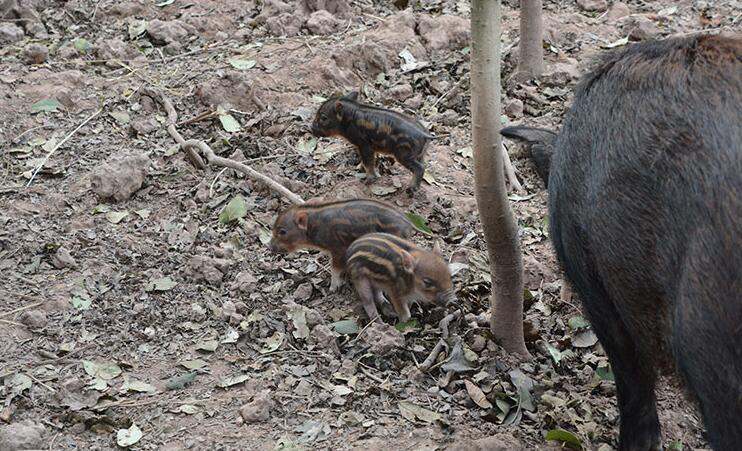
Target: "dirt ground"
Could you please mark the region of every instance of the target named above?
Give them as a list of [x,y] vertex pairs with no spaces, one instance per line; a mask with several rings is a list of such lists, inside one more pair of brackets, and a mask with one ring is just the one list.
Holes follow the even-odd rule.
[[[544,188],[521,148],[506,142],[523,191],[509,190],[520,228],[525,267],[527,339],[534,361],[519,365],[493,343],[487,325],[489,274],[473,192],[469,100],[469,1],[445,0],[414,1],[404,10],[377,0],[7,1],[0,3],[0,273],[0,449],[117,449],[121,444],[135,450],[559,449],[563,442],[546,440],[548,433],[584,449],[613,450],[617,431],[615,388],[606,358],[564,284],[548,240]],[[426,220],[455,268],[454,282],[467,316],[449,326],[457,341],[428,372],[417,369],[439,340],[441,311],[415,308],[418,326],[402,333],[391,327],[367,327],[351,286],[329,294],[328,259],[312,251],[280,256],[270,252],[265,242],[275,215],[289,203],[232,169],[192,167],[166,130],[166,112],[143,90],[156,88],[174,103],[183,137],[204,140],[220,155],[242,161],[283,183],[304,198],[379,197]],[[544,1],[546,74],[536,81],[517,82],[518,4],[503,2],[503,122],[558,127],[577,78],[600,52],[636,40],[709,30],[742,29],[742,1]],[[353,149],[340,139],[313,139],[307,128],[318,105],[335,91],[360,90],[364,101],[416,115],[440,137],[429,147],[426,182],[413,200],[403,192],[410,173],[384,161],[378,183],[366,186]],[[664,445],[673,450],[705,448],[703,429],[692,407],[670,381],[658,393]],[[246,207],[243,218],[223,224],[219,214],[238,195]],[[433,242],[420,234],[415,240],[430,248]]]

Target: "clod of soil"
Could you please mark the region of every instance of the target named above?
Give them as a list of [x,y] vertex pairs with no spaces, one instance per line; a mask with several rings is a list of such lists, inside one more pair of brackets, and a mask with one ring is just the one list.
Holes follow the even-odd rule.
[[585,11],[592,12],[596,12],[605,11],[608,6],[607,0],[577,0],[576,2],[579,8]]
[[405,342],[404,337],[394,326],[384,323],[375,322],[367,328],[362,337],[362,341],[366,344],[370,346],[370,352],[379,355],[385,355],[397,348],[403,346]]
[[644,16],[631,16],[625,25],[625,27],[631,30],[629,33],[629,39],[636,41],[643,41],[652,39],[659,35],[660,31],[659,27],[651,20]]
[[221,259],[208,257],[197,255],[198,256],[193,256],[189,262],[186,273],[195,280],[201,281],[205,281],[212,284],[217,284],[221,282],[229,268],[232,262],[226,259]]
[[77,263],[73,256],[70,253],[68,249],[61,245],[57,250],[55,254],[51,260],[53,266],[58,269],[71,268],[77,268]]
[[313,35],[325,35],[334,32],[339,26],[341,22],[329,12],[325,10],[320,10],[311,14],[307,20],[305,26]]
[[418,26],[418,31],[426,48],[430,50],[456,50],[469,45],[471,32],[470,31],[470,22],[462,17],[446,15],[436,17],[422,16],[419,21]]
[[167,45],[172,43],[176,43],[186,42],[189,37],[197,34],[196,28],[180,20],[164,21],[156,19],[147,24],[147,33],[154,44],[163,45]]
[[38,310],[29,310],[22,313],[19,318],[19,322],[27,326],[32,329],[42,329],[47,323],[47,317],[45,312]]
[[7,44],[11,44],[19,41],[24,38],[24,33],[23,29],[19,27],[12,23],[0,23],[0,44],[6,45]]
[[138,155],[121,158],[115,156],[94,171],[90,177],[91,189],[103,199],[112,198],[119,202],[129,199],[134,193],[142,187],[151,162],[146,155]]
[[501,433],[493,436],[471,441],[467,441],[460,444],[455,444],[449,449],[452,451],[523,451],[526,449],[521,442],[511,435],[509,434]]
[[239,410],[240,415],[246,423],[253,423],[267,421],[270,417],[270,411],[274,403],[274,402],[269,391],[263,391],[255,396],[253,401],[241,407]]
[[26,64],[40,64],[46,61],[48,57],[49,53],[47,47],[43,45],[35,43],[26,45],[23,50],[23,59]]
[[0,426],[0,450],[7,451],[15,451],[37,449],[42,448],[42,437],[45,431],[45,427],[43,425],[29,421],[23,422]]
[[614,2],[610,8],[606,16],[607,19],[613,21],[617,20],[630,15],[631,11],[628,5],[622,2]]

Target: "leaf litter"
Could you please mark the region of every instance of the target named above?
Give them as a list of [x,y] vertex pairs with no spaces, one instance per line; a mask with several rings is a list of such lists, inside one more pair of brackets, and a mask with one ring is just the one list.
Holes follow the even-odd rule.
[[[614,425],[602,418],[615,418],[615,389],[610,368],[588,325],[570,320],[579,312],[545,285],[559,278],[547,234],[544,191],[527,158],[514,158],[514,167],[527,192],[510,195],[524,236],[524,251],[545,268],[526,263],[526,284],[535,301],[524,315],[538,324],[539,340],[528,345],[536,361],[516,365],[493,343],[487,321],[490,274],[472,195],[467,39],[457,47],[433,48],[425,29],[444,16],[468,16],[468,3],[447,1],[409,6],[406,12],[376,1],[366,13],[385,20],[352,19],[348,29],[333,30],[336,41],[308,33],[304,38],[275,36],[268,31],[269,10],[259,20],[260,7],[238,11],[226,3],[219,12],[236,18],[219,29],[230,36],[243,27],[252,34],[239,44],[206,40],[196,32],[165,47],[153,39],[157,19],[175,28],[190,21],[178,13],[205,14],[209,5],[164,0],[125,20],[97,11],[95,28],[71,28],[64,15],[41,14],[50,32],[48,46],[61,49],[62,37],[53,30],[66,30],[72,58],[100,58],[111,29],[125,45],[119,59],[130,69],[104,62],[74,65],[86,87],[66,85],[62,74],[57,89],[22,97],[8,90],[4,112],[13,111],[8,140],[40,125],[11,145],[8,181],[18,178],[54,146],[65,129],[99,101],[111,102],[106,113],[79,131],[38,176],[35,193],[3,193],[0,223],[23,247],[0,241],[0,258],[9,291],[42,298],[48,305],[67,304],[63,310],[44,310],[50,321],[24,344],[6,343],[12,374],[1,376],[5,397],[24,387],[9,403],[24,418],[50,418],[48,405],[61,406],[59,444],[65,440],[93,449],[96,434],[72,434],[69,411],[78,412],[88,426],[109,428],[111,446],[119,430],[130,430],[134,420],[144,433],[134,448],[202,438],[204,447],[234,446],[260,439],[280,449],[347,449],[361,439],[375,440],[402,426],[411,436],[396,436],[393,447],[424,447],[449,421],[463,438],[496,434],[500,423],[515,422],[526,450],[542,447],[551,428],[570,431],[587,450],[615,439]],[[216,110],[220,119],[177,126],[185,138],[205,139],[220,156],[240,159],[286,182],[305,197],[379,196],[402,211],[412,211],[441,236],[467,318],[449,325],[453,337],[424,373],[417,370],[441,337],[438,321],[446,312],[414,304],[417,327],[407,328],[376,331],[359,314],[352,286],[328,295],[326,258],[305,252],[290,256],[269,253],[271,221],[287,204],[251,181],[227,170],[209,192],[216,170],[194,171],[164,130],[167,120],[137,91],[143,80],[155,80],[170,91],[177,112]],[[347,85],[361,86],[368,101],[415,115],[439,137],[429,146],[423,195],[409,204],[402,188],[409,173],[398,165],[382,165],[380,179],[367,191],[351,169],[357,157],[341,139],[314,139],[307,130],[318,105],[332,94],[327,81],[307,79],[321,73],[311,60],[342,64],[358,38],[384,63],[381,73],[368,74],[364,56],[355,54]],[[126,201],[104,206],[78,181],[113,153],[141,149],[154,161],[142,190]],[[582,54],[606,44],[624,45],[625,31],[601,18],[584,23],[574,4],[549,16],[557,26],[566,20],[576,28],[549,38],[546,69],[556,61],[582,61]],[[503,99],[524,103],[525,116],[507,116],[510,121],[557,127],[573,85],[550,73],[534,87],[507,82]],[[283,407],[270,410],[264,436],[253,428],[233,424],[232,401],[255,385],[268,388]],[[43,231],[72,230],[70,248],[81,268],[53,269],[45,255],[33,255],[48,240]],[[666,29],[692,31],[686,9],[663,3],[630,7],[633,14],[655,13]],[[664,387],[663,403],[678,413],[687,447],[704,448],[702,434],[675,392]],[[122,373],[108,380],[69,366],[81,385],[68,385],[65,364],[82,360],[118,365]],[[194,281],[186,270],[193,255],[225,261],[230,265],[214,269],[212,282]],[[14,55],[8,55],[0,80],[21,79],[29,69]],[[280,306],[291,298],[319,314],[298,314],[296,323]],[[177,415],[144,423],[152,404],[137,405],[141,398]],[[219,216],[235,196],[252,199],[244,212]],[[404,346],[375,354],[369,347],[401,334]],[[517,30],[517,11],[504,3],[506,30]],[[199,421],[181,432],[159,431],[164,420],[181,430],[188,417]],[[53,393],[35,380],[11,383],[20,374],[38,379],[62,396],[47,404]],[[92,408],[121,401],[110,416]],[[50,353],[38,356],[41,367],[31,367],[28,358],[36,350]],[[413,21],[412,40],[394,38]],[[227,313],[220,308],[226,299],[243,304]],[[247,375],[253,378],[221,389],[217,385]],[[502,74],[512,74],[512,57],[505,55]],[[276,136],[263,135],[273,123],[283,127]],[[503,51],[509,52],[512,35],[503,32]],[[236,274],[249,271],[253,279],[237,283]],[[416,233],[415,242],[430,247],[428,238]],[[148,393],[152,386],[164,385],[169,391]],[[53,51],[48,60],[52,67],[60,62]],[[457,125],[446,125],[446,114],[453,116]],[[64,202],[51,202],[58,193],[64,193]],[[8,304],[27,302],[10,295]],[[727,5],[717,14],[733,16]],[[76,108],[65,106],[70,92]],[[94,209],[101,217],[81,217]],[[535,410],[528,412],[528,392]],[[160,127],[147,131],[146,121]],[[23,215],[16,207],[37,212]]]

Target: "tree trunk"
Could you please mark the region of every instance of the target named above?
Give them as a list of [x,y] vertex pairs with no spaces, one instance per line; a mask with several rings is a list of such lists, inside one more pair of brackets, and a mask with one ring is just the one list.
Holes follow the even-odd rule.
[[518,354],[524,358],[531,357],[525,346],[523,331],[523,269],[515,219],[507,197],[500,137],[499,133],[501,112],[500,97],[500,43],[501,15],[500,0],[472,0],[471,17],[472,45],[471,73],[472,131],[476,199],[489,254],[492,282],[491,307],[491,326],[493,333],[500,343],[508,352]]
[[542,8],[542,0],[520,0],[520,33],[518,79],[522,80],[540,76],[544,72],[543,53],[543,31]]

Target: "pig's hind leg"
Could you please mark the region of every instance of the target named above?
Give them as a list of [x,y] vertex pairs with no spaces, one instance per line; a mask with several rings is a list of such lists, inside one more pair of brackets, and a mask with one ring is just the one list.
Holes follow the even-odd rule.
[[381,319],[375,304],[375,288],[367,277],[361,275],[356,277],[355,277],[353,281],[356,291],[361,299],[362,305],[370,321],[378,321]]

